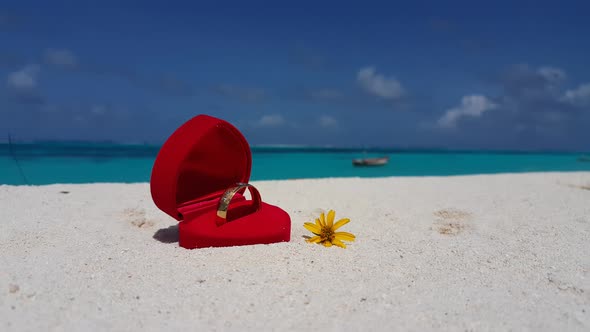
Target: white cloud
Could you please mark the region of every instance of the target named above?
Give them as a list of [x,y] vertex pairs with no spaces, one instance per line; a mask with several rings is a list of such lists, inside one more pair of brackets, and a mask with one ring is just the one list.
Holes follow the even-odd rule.
[[580,85],[577,89],[566,91],[562,99],[562,100],[570,103],[577,106],[581,106],[590,105],[590,83]]
[[461,101],[461,105],[457,107],[447,110],[445,114],[439,119],[437,123],[439,127],[447,128],[451,128],[455,127],[460,118],[467,116],[472,117],[480,117],[485,112],[498,107],[483,95],[471,95],[469,96],[464,96]]
[[547,82],[553,85],[557,85],[561,83],[566,79],[566,75],[564,71],[558,68],[547,66],[543,67],[538,68],[538,74],[542,76]]
[[281,126],[285,124],[285,120],[282,115],[278,114],[273,114],[269,115],[265,115],[260,118],[257,123],[258,126],[267,127],[277,127]]
[[78,66],[78,60],[76,56],[70,51],[66,49],[49,49],[45,51],[44,59],[46,63],[57,66],[74,68]]
[[32,65],[27,65],[22,69],[18,71],[10,73],[7,80],[7,83],[9,87],[16,89],[30,90],[35,88],[37,85],[37,77],[40,70],[39,65],[34,64]]
[[103,105],[92,105],[90,109],[90,113],[94,115],[102,115],[106,113],[107,111],[107,107]]
[[329,128],[333,128],[338,126],[338,121],[333,117],[326,115],[322,115],[318,120],[321,127]]
[[385,77],[384,75],[376,73],[375,67],[365,67],[360,69],[357,75],[357,81],[366,92],[385,99],[397,99],[404,95],[405,91],[398,80],[393,77]]

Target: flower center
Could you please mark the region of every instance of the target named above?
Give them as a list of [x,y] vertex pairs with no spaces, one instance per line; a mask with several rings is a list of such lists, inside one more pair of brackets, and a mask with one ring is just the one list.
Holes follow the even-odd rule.
[[334,233],[332,229],[333,228],[326,227],[322,227],[321,234],[321,238],[324,239],[331,240]]

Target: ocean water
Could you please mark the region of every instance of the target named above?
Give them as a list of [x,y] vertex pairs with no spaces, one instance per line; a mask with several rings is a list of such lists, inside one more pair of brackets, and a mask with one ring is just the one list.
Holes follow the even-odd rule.
[[[586,161],[590,154],[578,153],[529,153],[462,151],[439,151],[380,149],[349,149],[290,147],[252,147],[253,159],[251,180],[295,179],[308,178],[341,177],[429,176],[558,171],[590,171],[590,162]],[[132,182],[149,182],[152,166],[160,146],[139,145],[52,143],[30,144],[0,144],[0,184],[20,185],[25,184],[39,185],[57,183]],[[390,160],[387,165],[379,167],[352,167],[352,158],[389,156]]]

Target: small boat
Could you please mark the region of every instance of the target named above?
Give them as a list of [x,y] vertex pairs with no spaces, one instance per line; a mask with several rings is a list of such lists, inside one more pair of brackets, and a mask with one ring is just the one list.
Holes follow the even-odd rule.
[[355,166],[382,166],[387,164],[389,160],[389,157],[381,157],[377,158],[369,158],[353,159],[351,163]]
[[582,156],[578,158],[577,161],[580,162],[590,162],[590,156]]

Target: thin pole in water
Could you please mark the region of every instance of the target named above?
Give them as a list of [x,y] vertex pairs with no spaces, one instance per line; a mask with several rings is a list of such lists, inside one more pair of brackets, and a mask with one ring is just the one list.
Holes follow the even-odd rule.
[[17,167],[22,178],[24,183],[27,185],[29,185],[28,179],[27,179],[21,166],[17,158],[12,145],[12,139],[10,134],[8,134],[8,138],[9,152],[14,160]]

